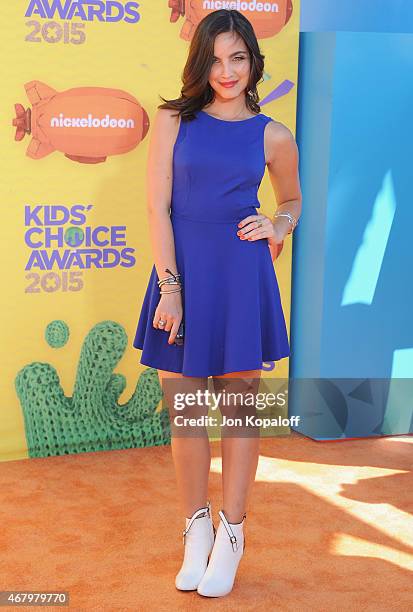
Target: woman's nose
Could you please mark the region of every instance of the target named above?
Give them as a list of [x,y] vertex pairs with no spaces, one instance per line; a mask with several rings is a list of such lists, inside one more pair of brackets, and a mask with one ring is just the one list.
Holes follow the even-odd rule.
[[231,76],[232,76],[232,71],[231,67],[229,63],[224,63],[222,64],[221,75],[222,77],[227,78]]

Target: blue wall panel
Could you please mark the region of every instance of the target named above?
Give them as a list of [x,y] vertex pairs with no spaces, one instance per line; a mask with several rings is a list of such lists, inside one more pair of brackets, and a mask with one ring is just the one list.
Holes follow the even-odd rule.
[[301,415],[299,431],[318,439],[328,439],[413,432],[413,300],[412,263],[413,205],[411,191],[413,148],[413,79],[413,35],[363,32],[314,32],[301,34],[298,100],[297,139],[300,151],[300,174],[303,192],[303,213],[294,235],[291,328],[292,354],[290,376],[297,381],[290,388],[290,415]]

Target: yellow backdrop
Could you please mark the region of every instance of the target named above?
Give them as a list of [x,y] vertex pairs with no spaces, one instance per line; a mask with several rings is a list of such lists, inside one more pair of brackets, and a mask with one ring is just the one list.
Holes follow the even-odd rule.
[[[1,242],[3,269],[1,412],[0,460],[168,443],[167,423],[157,408],[160,398],[153,370],[139,364],[139,354],[132,342],[147,280],[153,263],[146,212],[144,176],[151,119],[162,97],[170,98],[179,96],[181,75],[193,29],[208,11],[231,7],[242,11],[253,23],[265,59],[265,80],[259,87],[263,113],[286,124],[295,134],[299,19],[299,2],[231,2],[207,1],[177,2],[173,9],[163,0],[82,3],[66,0],[18,0],[1,4],[2,40],[1,116],[2,200],[5,233]],[[288,328],[290,314],[291,237],[275,264]],[[276,204],[267,173],[258,192],[263,214],[273,214]],[[287,358],[278,364],[263,364],[264,376],[288,377]]]

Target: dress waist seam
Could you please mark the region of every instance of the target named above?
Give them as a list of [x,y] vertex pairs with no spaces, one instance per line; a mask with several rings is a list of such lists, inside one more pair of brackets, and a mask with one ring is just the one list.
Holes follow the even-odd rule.
[[[240,215],[232,220],[213,220],[205,218],[194,218],[171,211],[170,218],[176,218],[181,219],[193,222],[206,223],[230,224],[237,223],[243,219],[246,215]],[[250,213],[253,214],[255,213]]]

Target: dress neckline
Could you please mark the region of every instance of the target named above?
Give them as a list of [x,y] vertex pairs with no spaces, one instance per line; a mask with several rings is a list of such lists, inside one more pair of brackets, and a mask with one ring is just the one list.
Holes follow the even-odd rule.
[[218,121],[224,123],[239,123],[252,120],[262,115],[262,113],[259,113],[251,117],[244,119],[232,121],[230,120],[219,119],[206,112],[201,109],[199,112],[216,121]]

